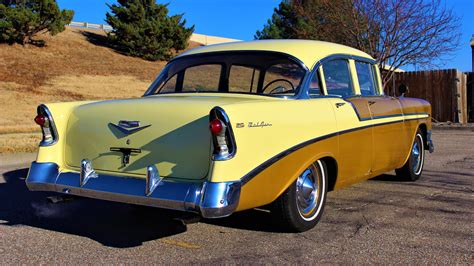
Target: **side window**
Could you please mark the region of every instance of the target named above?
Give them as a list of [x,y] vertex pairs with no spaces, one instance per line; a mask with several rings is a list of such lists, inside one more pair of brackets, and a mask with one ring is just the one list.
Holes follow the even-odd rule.
[[310,97],[319,96],[321,95],[321,90],[319,80],[320,82],[319,75],[319,70],[315,72],[311,79],[309,86],[309,90],[308,92]]
[[328,95],[338,95],[344,97],[349,96],[355,94],[352,86],[350,74],[349,69],[349,64],[347,60],[341,59],[336,59],[323,63],[323,69],[326,86]]
[[260,71],[257,69],[250,67],[241,66],[237,65],[232,65],[230,70],[229,79],[229,92],[256,92],[257,90]]
[[164,93],[175,92],[176,88],[177,74],[175,74],[172,78],[168,79],[164,85],[159,89],[160,93]]
[[363,96],[371,96],[378,95],[376,87],[376,79],[374,71],[374,67],[371,64],[357,61],[355,63],[360,89]]
[[184,76],[183,87],[182,92],[217,92],[219,88],[219,83],[222,66],[215,64],[209,64],[207,65],[201,65],[190,67],[185,70]]
[[281,63],[270,66],[264,73],[263,94],[282,94],[293,93],[297,90],[299,85],[305,74],[305,71],[300,68],[297,64],[293,63]]

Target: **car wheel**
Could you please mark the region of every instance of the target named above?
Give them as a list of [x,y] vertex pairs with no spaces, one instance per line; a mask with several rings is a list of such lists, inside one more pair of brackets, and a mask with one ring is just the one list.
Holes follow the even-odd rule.
[[424,164],[425,154],[425,149],[423,136],[421,131],[418,130],[415,137],[411,150],[410,156],[408,160],[402,168],[396,169],[396,173],[397,177],[401,180],[411,181],[415,181],[419,179],[422,173]]
[[318,222],[322,215],[326,199],[327,187],[327,169],[324,161],[318,160],[303,171],[292,185],[274,202],[271,212],[275,222],[285,231],[302,232],[306,231],[314,227]]

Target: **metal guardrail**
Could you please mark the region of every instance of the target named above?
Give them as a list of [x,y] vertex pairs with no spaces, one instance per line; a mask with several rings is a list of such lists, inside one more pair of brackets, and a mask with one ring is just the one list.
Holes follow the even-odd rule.
[[71,22],[71,23],[66,26],[68,26],[85,28],[98,29],[104,30],[106,31],[110,31],[113,29],[110,25],[104,24],[97,24],[85,22]]

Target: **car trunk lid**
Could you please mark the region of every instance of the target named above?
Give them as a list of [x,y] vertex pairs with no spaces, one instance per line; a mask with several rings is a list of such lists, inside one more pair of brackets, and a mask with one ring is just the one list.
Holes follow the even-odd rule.
[[[178,97],[163,96],[159,97],[147,97],[135,99],[108,101],[86,104],[75,109],[69,118],[66,138],[65,159],[68,166],[78,169],[82,159],[91,160],[95,171],[132,175],[140,177],[144,177],[146,173],[146,167],[150,165],[156,165],[161,176],[168,177],[192,179],[204,179],[209,171],[211,154],[211,136],[208,128],[210,110],[217,105],[251,100],[253,97],[239,97],[185,96]],[[123,159],[129,155],[128,161]]]

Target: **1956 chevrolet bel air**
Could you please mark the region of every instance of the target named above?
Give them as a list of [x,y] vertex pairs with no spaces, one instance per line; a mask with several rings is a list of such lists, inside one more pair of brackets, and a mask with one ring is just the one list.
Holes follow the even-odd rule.
[[193,212],[207,218],[224,217],[236,212],[266,205],[284,228],[295,231],[304,231],[314,227],[321,217],[328,192],[394,170],[400,179],[417,180],[422,173],[426,150],[432,151],[430,104],[423,100],[404,97],[397,98],[384,95],[379,70],[373,58],[357,49],[325,42],[298,40],[270,40],[232,43],[197,48],[186,52],[171,60],[141,98],[90,102],[74,102],[39,105],[35,121],[42,128],[43,136],[36,161],[32,163],[26,183],[30,190],[51,191],[101,199]]

